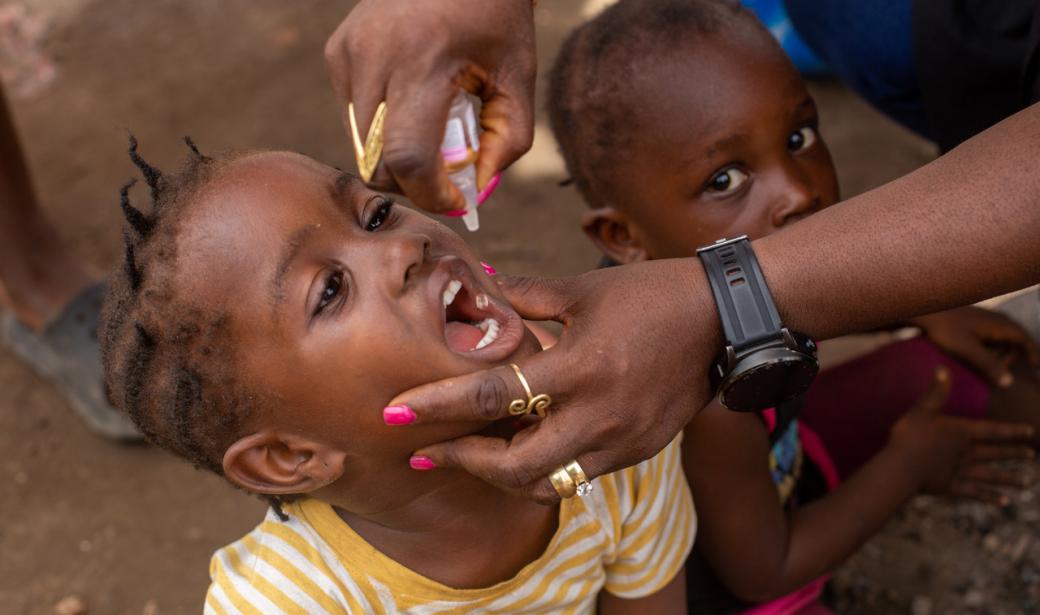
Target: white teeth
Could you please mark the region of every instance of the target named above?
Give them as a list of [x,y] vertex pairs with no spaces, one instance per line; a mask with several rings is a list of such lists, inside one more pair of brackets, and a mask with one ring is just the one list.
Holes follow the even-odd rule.
[[477,326],[480,330],[484,332],[484,335],[472,350],[478,350],[490,344],[496,340],[499,334],[500,328],[500,324],[495,320],[491,318],[487,318],[478,323]]
[[475,300],[475,304],[478,309],[483,310],[487,308],[489,304],[489,300],[486,294],[480,293],[482,294],[478,294]]
[[462,287],[462,283],[456,280],[451,280],[443,292],[442,299],[444,308],[448,306],[454,301],[457,294]]

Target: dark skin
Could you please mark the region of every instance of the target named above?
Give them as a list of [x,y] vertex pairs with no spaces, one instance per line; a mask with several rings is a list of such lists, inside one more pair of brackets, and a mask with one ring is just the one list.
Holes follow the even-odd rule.
[[[644,112],[632,121],[631,163],[613,173],[609,199],[585,215],[585,231],[602,250],[623,263],[692,255],[696,247],[722,237],[769,235],[838,201],[837,181],[830,155],[817,130],[816,109],[801,79],[774,43],[758,30],[738,30],[701,38],[694,47],[664,56],[642,76],[635,89],[645,101]],[[698,548],[731,592],[748,601],[764,601],[789,593],[836,566],[868,539],[910,497],[920,490],[964,496],[998,504],[1007,503],[996,487],[1027,485],[1025,473],[991,468],[987,460],[1032,458],[1033,450],[1021,444],[1030,437],[1031,426],[950,418],[940,415],[949,387],[949,374],[943,370],[930,393],[895,426],[889,445],[834,492],[789,514],[780,506],[767,463],[770,447],[766,426],[757,415],[732,412],[713,402],[687,426],[683,449],[685,469],[697,502],[699,521]],[[701,85],[718,73],[727,76],[709,89]],[[946,321],[964,322],[954,310]],[[985,330],[967,332],[986,340]],[[1025,333],[1011,339],[1024,345]]]
[[[558,510],[500,490],[464,471],[416,472],[408,466],[413,451],[431,443],[472,433],[502,433],[503,426],[477,421],[434,423],[406,434],[385,424],[378,412],[396,392],[432,380],[459,375],[530,356],[539,350],[536,342],[456,233],[365,188],[359,181],[298,154],[262,152],[230,162],[189,206],[177,244],[181,257],[173,282],[179,293],[195,298],[203,308],[226,310],[239,362],[236,371],[243,384],[261,392],[267,401],[223,457],[224,472],[233,483],[251,492],[278,495],[306,494],[328,502],[359,535],[388,556],[424,576],[455,588],[486,587],[507,579],[541,555],[556,529]],[[442,294],[450,279],[464,283],[458,296],[471,303],[484,294],[491,305],[483,310],[503,323],[499,338],[481,350],[462,351],[448,342]],[[641,602],[614,599],[622,613]],[[487,549],[487,537],[495,536],[495,549]]]
[[[784,323],[819,339],[862,331],[987,298],[1040,282],[1040,207],[1040,161],[1034,151],[1040,135],[1040,106],[1034,106],[979,134],[930,165],[755,242],[755,251]],[[555,410],[534,437],[511,441],[469,436],[422,449],[441,467],[461,467],[505,489],[517,490],[542,503],[559,501],[546,475],[561,464],[576,458],[591,478],[645,460],[663,448],[713,397],[706,375],[721,343],[718,315],[700,263],[690,258],[653,261],[560,280],[541,280],[500,275],[495,279],[518,312],[533,320],[558,320],[565,328],[555,347],[519,362],[535,390],[553,394]],[[334,90],[363,106],[359,120],[365,127],[377,101],[407,92],[432,94],[413,97],[407,113],[387,113],[386,133],[398,132],[405,152],[393,174],[414,202],[433,212],[456,207],[437,179],[439,134],[428,127],[442,125],[460,67],[478,66],[502,84],[511,76],[517,113],[497,116],[496,132],[509,135],[494,157],[482,146],[481,177],[493,176],[528,149],[533,135],[533,18],[528,0],[503,0],[497,4],[441,1],[416,4],[407,0],[365,0],[354,9],[325,49]],[[410,430],[423,423],[506,417],[508,401],[524,394],[508,367],[500,367],[404,391],[392,403],[410,405],[417,417]],[[430,31],[437,31],[438,46],[430,46]]]
[[21,322],[39,332],[78,294],[97,277],[97,273],[71,253],[55,227],[40,207],[31,183],[29,171],[15,128],[13,118],[5,100],[3,88],[0,83],[0,303],[12,311]]

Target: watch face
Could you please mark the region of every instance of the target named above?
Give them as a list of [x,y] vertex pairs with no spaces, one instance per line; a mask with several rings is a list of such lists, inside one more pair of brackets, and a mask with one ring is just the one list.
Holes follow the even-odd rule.
[[818,364],[813,357],[786,349],[770,349],[749,355],[740,361],[723,384],[720,391],[720,400],[728,409],[740,411],[760,411],[787,401],[805,392],[811,384],[818,370]]

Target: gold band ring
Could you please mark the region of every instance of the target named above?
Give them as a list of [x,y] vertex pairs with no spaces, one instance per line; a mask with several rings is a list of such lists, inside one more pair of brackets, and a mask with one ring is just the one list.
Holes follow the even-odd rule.
[[564,466],[564,470],[568,473],[575,485],[575,490],[577,495],[582,497],[588,495],[592,490],[592,485],[577,460],[573,460]]
[[517,416],[529,414],[533,412],[544,419],[546,410],[551,405],[552,401],[551,397],[547,394],[532,395],[531,389],[526,379],[517,365],[511,363],[510,366],[517,376],[526,394],[527,400],[519,399],[515,399],[510,402],[508,410],[511,415]]
[[571,475],[563,465],[552,472],[548,477],[553,487],[560,497],[564,499],[570,498],[576,495],[577,491],[577,486]]
[[353,104],[352,102],[348,104],[348,113],[354,149],[359,173],[362,179],[366,183],[370,181],[380,160],[383,148],[383,128],[387,107],[385,102],[380,102],[377,107],[368,131],[366,139],[362,142]]

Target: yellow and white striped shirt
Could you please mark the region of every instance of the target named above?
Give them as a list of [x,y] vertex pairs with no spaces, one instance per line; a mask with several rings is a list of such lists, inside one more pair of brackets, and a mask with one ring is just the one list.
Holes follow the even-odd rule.
[[598,478],[590,495],[561,502],[558,529],[541,557],[527,565],[512,579],[482,589],[453,589],[405,568],[366,543],[324,502],[310,498],[285,506],[290,521],[281,522],[272,513],[246,537],[215,552],[210,569],[212,581],[205,603],[206,615],[297,613],[319,614],[364,613],[452,614],[457,613],[594,613],[599,590],[604,589],[619,597],[634,598],[652,594],[671,581],[683,565],[693,543],[696,523],[692,499],[682,471],[678,438],[655,457],[636,466]]

